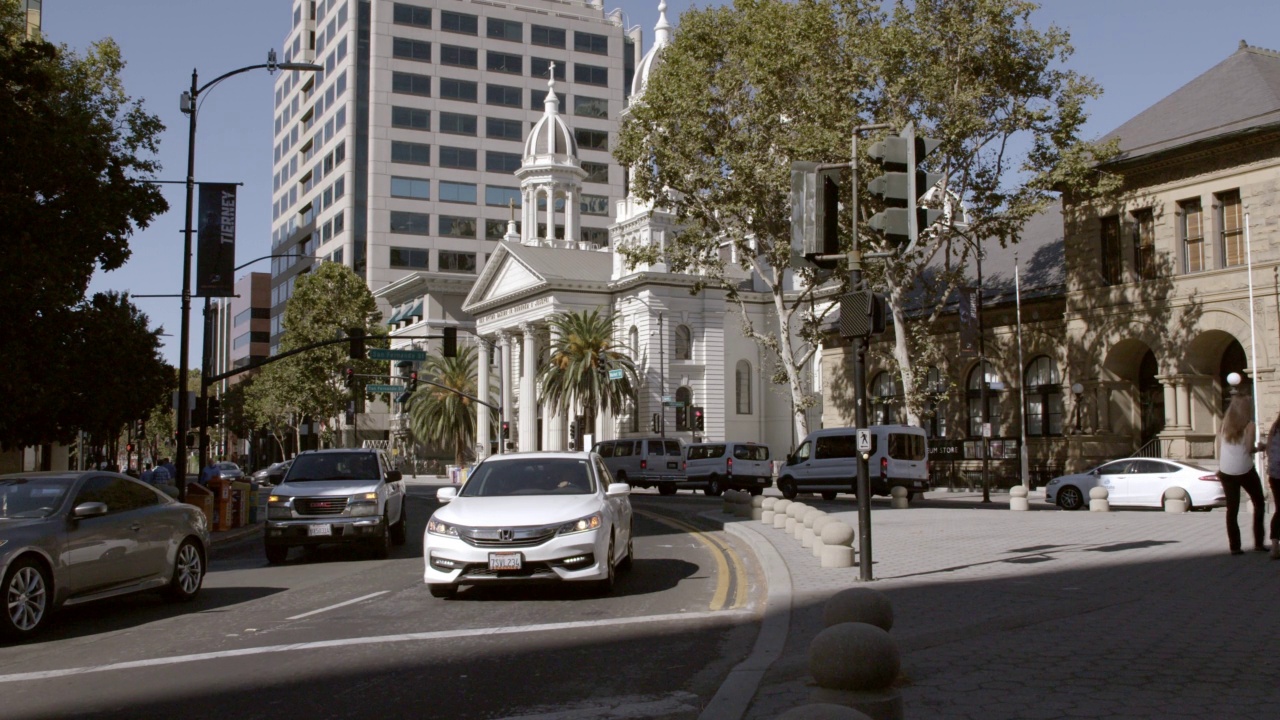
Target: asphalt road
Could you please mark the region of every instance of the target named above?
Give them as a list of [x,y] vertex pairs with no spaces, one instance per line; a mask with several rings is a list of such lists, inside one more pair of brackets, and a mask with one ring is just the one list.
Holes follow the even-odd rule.
[[695,515],[720,501],[686,494],[668,498],[636,493],[636,562],[609,597],[596,597],[574,586],[469,589],[450,600],[432,598],[421,581],[422,529],[435,504],[430,487],[412,487],[410,543],[380,562],[355,549],[333,548],[305,554],[296,549],[284,566],[267,566],[257,538],[216,550],[202,594],[193,604],[173,607],[152,596],[136,596],[68,609],[58,615],[47,633],[27,644],[0,646],[0,684],[5,718],[355,718],[359,717],[490,718],[695,718],[729,671],[748,654],[757,635],[762,583],[749,555],[734,548],[729,535],[700,531]]

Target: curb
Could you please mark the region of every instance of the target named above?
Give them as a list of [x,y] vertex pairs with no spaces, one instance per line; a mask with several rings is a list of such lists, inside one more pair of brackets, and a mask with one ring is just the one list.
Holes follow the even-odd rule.
[[211,547],[217,547],[238,541],[251,536],[261,534],[265,525],[263,522],[253,524],[211,534]]

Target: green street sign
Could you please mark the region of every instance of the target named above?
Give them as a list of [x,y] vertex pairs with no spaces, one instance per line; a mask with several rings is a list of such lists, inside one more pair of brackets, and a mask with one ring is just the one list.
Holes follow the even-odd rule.
[[383,384],[370,384],[366,386],[366,392],[371,393],[399,393],[405,391],[405,386],[401,385]]
[[609,380],[622,380],[624,377],[624,371],[621,369],[610,369],[608,374]]
[[416,350],[382,349],[372,348],[368,350],[368,359],[377,360],[400,361],[425,361],[427,357],[426,351]]
[[685,407],[685,403],[682,401],[668,401],[663,403],[664,406],[669,407],[681,408]]

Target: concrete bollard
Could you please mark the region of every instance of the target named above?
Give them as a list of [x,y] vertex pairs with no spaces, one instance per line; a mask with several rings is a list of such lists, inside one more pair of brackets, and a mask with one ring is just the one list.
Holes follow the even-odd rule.
[[907,509],[909,506],[908,496],[909,492],[905,487],[900,486],[896,486],[890,489],[891,500],[890,505],[891,509]]
[[763,513],[763,501],[766,499],[761,496],[752,496],[748,494],[748,502],[750,518],[754,520],[761,520]]
[[789,535],[795,536],[795,530],[798,519],[809,507],[803,503],[796,502],[787,507],[787,520],[784,525],[784,531]]
[[1189,496],[1185,489],[1176,486],[1165,491],[1163,498],[1164,511],[1170,513],[1183,513],[1188,511],[1190,505]]
[[1108,497],[1109,495],[1107,488],[1100,486],[1095,486],[1089,491],[1090,499],[1089,508],[1091,512],[1108,512],[1110,509]]
[[774,506],[775,514],[773,527],[779,529],[784,529],[787,517],[786,510],[794,501],[783,499],[778,499]]
[[818,509],[812,509],[805,514],[802,520],[803,526],[800,537],[802,547],[811,548],[814,542],[815,534],[813,527],[818,518],[826,515],[826,512]]
[[723,493],[721,497],[722,501],[722,511],[726,514],[732,514],[734,511],[734,494],[738,491],[732,490],[728,490]]
[[749,519],[751,516],[751,495],[743,491],[739,491],[735,497],[735,510],[734,514],[739,517]]
[[762,506],[761,522],[768,525],[772,525],[776,513],[775,506],[778,499],[773,497],[764,497]]
[[809,647],[809,670],[819,686],[830,689],[860,691],[884,690],[890,686],[898,676],[901,665],[900,654],[895,642],[888,632],[874,625],[858,622],[844,622],[825,628],[814,638]]
[[821,536],[823,528],[828,524],[838,521],[832,516],[828,514],[820,517],[815,520],[813,526],[814,538],[812,544],[813,557],[817,558],[821,558],[821,551],[823,544]]
[[852,527],[842,522],[836,521],[823,526],[821,540],[823,544],[820,557],[820,566],[826,568],[852,567],[854,563],[854,551],[852,545],[856,534]]
[[823,620],[824,627],[830,627],[843,623],[866,623],[887,631],[892,629],[894,619],[891,601],[886,594],[875,589],[867,587],[854,587],[841,590],[824,603]]
[[851,707],[832,703],[812,703],[793,708],[778,716],[776,720],[873,720],[870,716]]
[[1015,511],[1025,511],[1029,510],[1029,502],[1027,498],[1028,493],[1027,488],[1021,485],[1015,485],[1010,490],[1010,510]]

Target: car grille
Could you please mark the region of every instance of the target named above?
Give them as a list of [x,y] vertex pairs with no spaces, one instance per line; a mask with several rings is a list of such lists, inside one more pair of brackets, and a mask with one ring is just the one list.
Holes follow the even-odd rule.
[[347,497],[321,497],[319,498],[299,498],[294,500],[294,507],[297,514],[305,516],[325,516],[340,515],[345,511],[348,501]]
[[486,564],[470,564],[465,566],[459,579],[493,579],[522,578],[526,579],[537,578],[559,578],[547,563],[541,562],[525,563],[520,570],[490,570]]
[[476,547],[492,547],[511,548],[536,546],[548,541],[555,536],[559,526],[548,526],[505,528],[470,528],[463,531],[460,535],[461,539],[468,544]]

